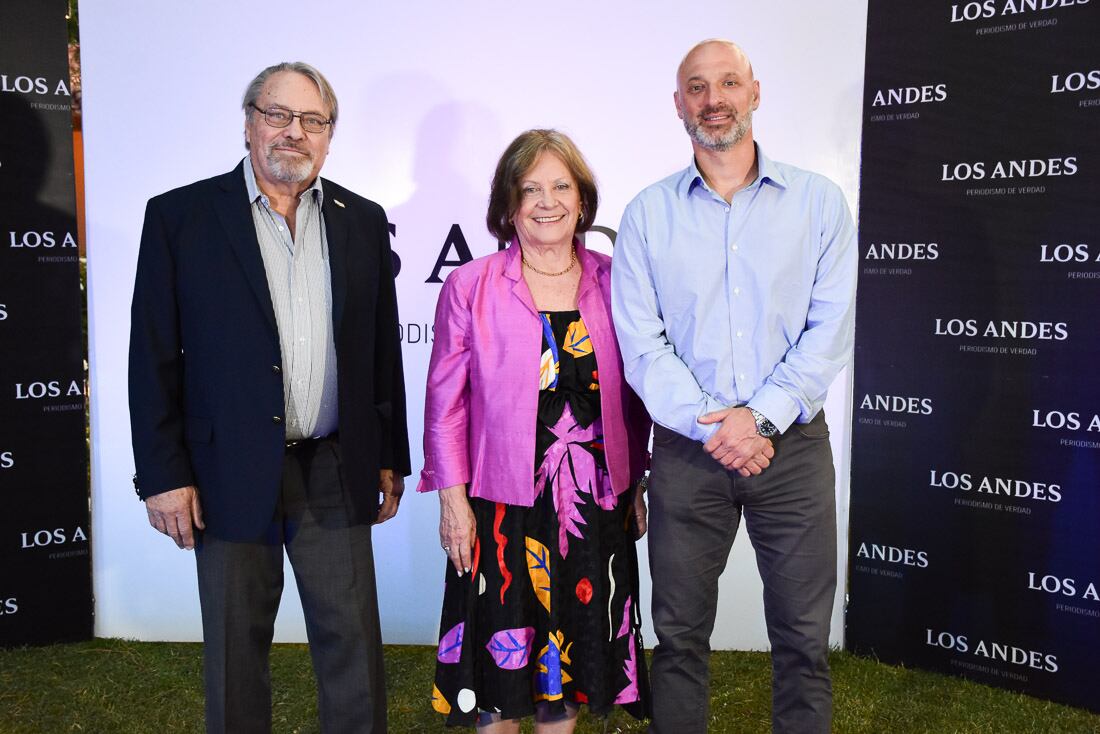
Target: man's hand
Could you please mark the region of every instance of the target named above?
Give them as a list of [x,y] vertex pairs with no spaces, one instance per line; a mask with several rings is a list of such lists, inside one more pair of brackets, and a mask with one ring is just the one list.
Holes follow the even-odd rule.
[[379,490],[384,497],[374,524],[381,524],[397,514],[400,501],[404,491],[404,476],[396,475],[392,469],[380,469]]
[[149,497],[145,502],[150,525],[159,531],[170,536],[181,549],[192,550],[195,545],[193,528],[205,529],[197,487],[193,486],[186,486]]
[[717,461],[727,469],[737,471],[744,477],[758,475],[770,465],[770,460],[774,455],[774,449],[770,440],[759,435],[756,428],[755,420],[748,408],[736,407],[708,413],[699,419],[700,424],[722,423],[704,445],[704,449]]
[[461,484],[441,489],[439,493],[440,503],[440,517],[439,534],[441,546],[450,559],[460,577],[471,570],[476,540],[476,520],[466,493],[466,484]]

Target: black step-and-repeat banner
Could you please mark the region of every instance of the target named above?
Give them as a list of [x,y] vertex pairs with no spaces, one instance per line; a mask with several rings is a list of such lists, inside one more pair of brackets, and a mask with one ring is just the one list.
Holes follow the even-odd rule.
[[86,639],[92,635],[92,611],[82,318],[82,299],[75,208],[73,141],[65,0],[5,0],[0,7],[0,504],[0,646]]
[[1100,711],[1100,105],[1100,0],[986,0],[966,2],[869,1],[860,210],[860,266],[856,338],[847,646],[885,661],[928,668]]

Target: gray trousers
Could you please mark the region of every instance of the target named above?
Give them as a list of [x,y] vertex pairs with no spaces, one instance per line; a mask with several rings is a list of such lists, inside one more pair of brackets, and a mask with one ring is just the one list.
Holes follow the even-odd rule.
[[249,543],[229,542],[204,533],[196,547],[196,554],[203,628],[206,724],[209,734],[268,734],[272,723],[269,655],[283,584],[283,548],[291,561],[302,603],[314,671],[317,679],[320,728],[325,734],[384,734],[386,730],[386,698],[370,526],[350,522],[350,505],[339,476],[339,447],[333,439],[321,439],[288,450],[284,461],[280,499],[265,538]]
[[772,652],[772,726],[775,733],[826,734],[831,728],[832,691],[827,656],[831,612],[836,584],[836,521],[832,457],[823,412],[808,424],[794,425],[774,441],[775,453],[771,466],[758,476],[746,478],[724,469],[702,449],[702,444],[659,426],[655,428],[650,487],[649,554],[653,593],[652,618],[658,641],[652,660],[653,721],[650,731],[656,734],[704,734],[709,720],[709,644],[716,617],[718,585],[743,514],[764,587],[764,609]]

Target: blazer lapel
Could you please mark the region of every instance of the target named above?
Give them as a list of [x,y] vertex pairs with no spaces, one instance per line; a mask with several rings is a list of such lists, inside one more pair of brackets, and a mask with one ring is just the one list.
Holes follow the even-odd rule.
[[506,260],[504,266],[504,276],[513,281],[511,290],[514,296],[533,314],[537,316],[538,312],[529,288],[522,275],[522,263],[520,246],[517,238],[513,238],[512,242],[506,253]]
[[323,185],[328,184],[323,193],[322,213],[324,217],[327,243],[328,247],[332,293],[333,321],[333,333],[335,338],[339,335],[344,307],[346,301],[348,269],[347,265],[349,228],[346,208],[334,203],[333,186],[323,179]]
[[578,288],[577,302],[596,353],[598,363],[601,352],[605,352],[609,345],[615,343],[608,341],[608,325],[605,306],[605,295],[599,287],[601,274],[599,261],[589,253],[580,241],[576,239],[575,244],[579,261],[583,267],[581,279]]
[[241,266],[252,290],[273,331],[278,331],[265,270],[245,185],[242,161],[233,171],[221,177],[219,184],[225,194],[216,200],[215,207],[218,218],[226,233],[229,243]]

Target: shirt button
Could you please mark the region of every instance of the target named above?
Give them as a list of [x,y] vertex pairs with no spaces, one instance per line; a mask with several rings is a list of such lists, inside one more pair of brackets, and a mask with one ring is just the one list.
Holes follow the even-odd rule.
[[731,246],[731,250],[733,251],[737,251],[739,248],[740,247],[736,244],[732,244]]
[[272,420],[273,423],[278,425],[283,423],[283,418],[280,416],[274,416],[273,415]]
[[729,206],[725,206],[724,209],[724,211],[728,213],[730,211],[730,207]]
[[739,331],[736,332],[736,336],[739,338],[741,338],[743,334],[743,332],[739,330]]
[[742,290],[738,287],[735,287],[733,291],[735,295],[739,295],[741,291]]
[[740,380],[744,381],[746,378],[747,377],[743,374],[740,374],[739,377]]

